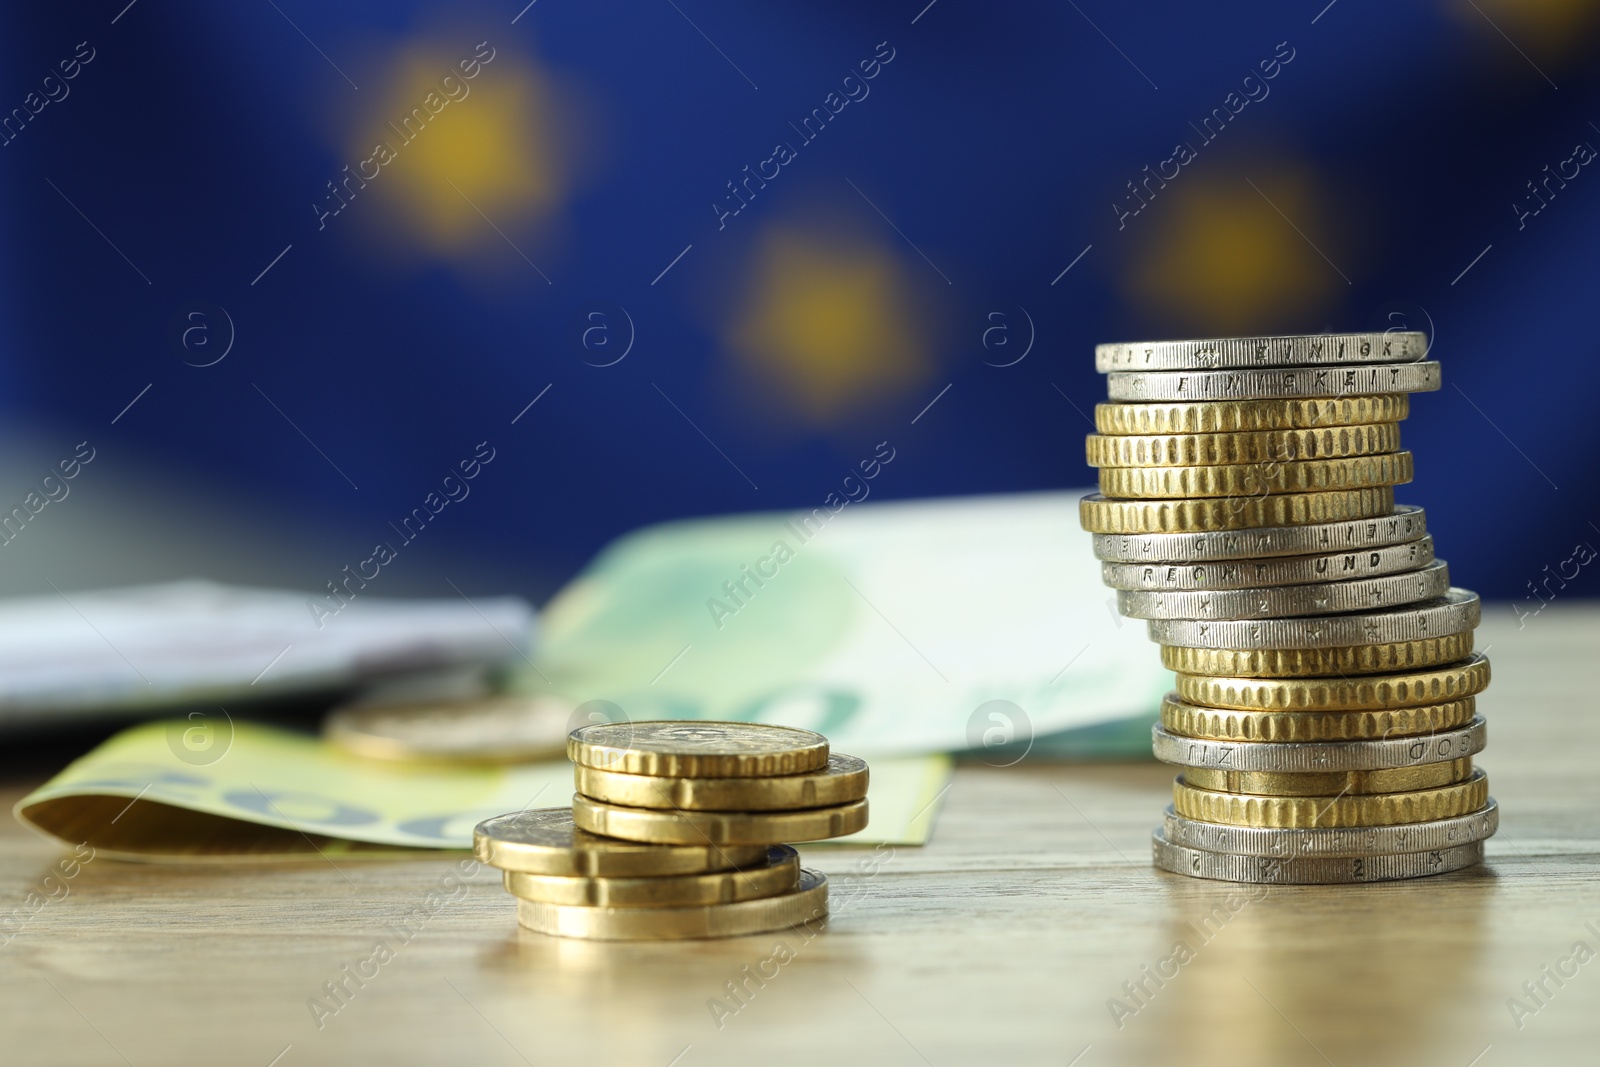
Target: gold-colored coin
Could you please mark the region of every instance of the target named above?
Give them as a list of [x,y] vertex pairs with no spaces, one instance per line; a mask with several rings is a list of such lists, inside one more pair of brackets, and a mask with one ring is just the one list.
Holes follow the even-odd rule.
[[1392,485],[1372,488],[1308,493],[1285,493],[1243,497],[1178,500],[1111,500],[1099,494],[1088,494],[1080,500],[1080,521],[1083,529],[1096,534],[1200,533],[1376,518],[1390,514],[1394,508],[1394,490]]
[[1201,497],[1243,497],[1287,493],[1315,493],[1395,485],[1413,480],[1413,458],[1411,452],[1328,459],[1202,466],[1160,467],[1102,467],[1099,471],[1099,488],[1106,497],[1171,500]]
[[1314,649],[1263,649],[1241,650],[1161,646],[1161,661],[1166,668],[1183,674],[1257,678],[1309,677],[1388,673],[1421,669],[1458,662],[1473,654],[1474,632],[1468,631],[1420,640]]
[[330,743],[362,757],[390,761],[469,763],[514,763],[559,757],[564,750],[572,703],[543,696],[499,695],[486,697],[407,704],[354,706],[334,709],[324,722],[323,735]]
[[677,811],[770,811],[825,807],[853,802],[867,796],[869,772],[866,762],[856,757],[833,752],[823,770],[800,774],[759,778],[706,778],[664,777],[619,773],[575,764],[575,783],[578,793],[603,802],[630,807]]
[[777,896],[710,906],[642,908],[573,906],[525,899],[518,901],[518,920],[524,927],[550,935],[595,940],[673,940],[733,937],[785,929],[799,924],[825,921],[827,914],[827,879],[822,873],[802,868],[800,882],[794,891]]
[[868,820],[868,803],[865,799],[825,808],[759,813],[690,811],[675,812],[616,806],[578,795],[573,798],[573,819],[576,826],[591,833],[633,841],[666,844],[714,843],[718,845],[767,844],[783,841],[811,841],[847,835],[865,828]]
[[795,774],[818,770],[826,765],[829,753],[828,740],[819,733],[790,727],[755,723],[703,721],[648,721],[591,724],[572,731],[568,741],[567,753],[572,762],[621,773],[673,777],[751,777]]
[[1140,435],[1089,435],[1085,441],[1088,465],[1102,467],[1185,466],[1281,462],[1397,452],[1400,446],[1400,431],[1397,422],[1304,429],[1227,433]]
[[1278,797],[1337,796],[1396,793],[1437,788],[1465,781],[1473,774],[1470,756],[1450,761],[1406,767],[1330,772],[1241,771],[1212,768],[1185,768],[1183,780],[1192,787],[1223,792]]
[[1233,826],[1279,828],[1323,828],[1384,826],[1427,822],[1467,814],[1481,809],[1488,802],[1488,784],[1481,769],[1466,781],[1437,788],[1394,793],[1355,796],[1293,797],[1252,796],[1196,788],[1187,784],[1181,776],[1174,781],[1174,809],[1185,818]]
[[1251,742],[1318,742],[1372,740],[1427,734],[1457,728],[1471,721],[1476,713],[1474,697],[1437,704],[1387,709],[1344,711],[1248,711],[1200,707],[1182,702],[1173,693],[1163,700],[1160,712],[1162,725],[1171,733],[1208,740]]
[[1409,415],[1409,395],[1403,394],[1352,397],[1198,402],[1097,403],[1094,417],[1099,433],[1109,435],[1157,435],[1249,432],[1395,422],[1403,420]]
[[786,844],[772,847],[764,863],[741,870],[665,877],[625,878],[588,878],[541,875],[515,871],[504,872],[505,889],[517,898],[556,904],[590,907],[680,907],[713,905],[770,897],[796,890],[800,878],[799,854]]
[[1248,710],[1364,710],[1435,704],[1475,695],[1486,688],[1490,679],[1489,661],[1479,652],[1463,663],[1427,670],[1369,676],[1260,679],[1179,674],[1175,682],[1178,695],[1182,701],[1203,707]]
[[474,834],[474,854],[483,863],[504,870],[565,877],[648,877],[688,875],[750,867],[764,863],[771,842],[749,845],[719,845],[705,841],[673,846],[651,845],[600,837],[575,829],[570,807],[529,810],[498,816],[478,824]]

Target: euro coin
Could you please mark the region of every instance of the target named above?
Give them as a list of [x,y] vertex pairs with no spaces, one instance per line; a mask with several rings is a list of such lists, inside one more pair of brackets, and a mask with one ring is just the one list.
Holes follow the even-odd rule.
[[1409,397],[1402,392],[1388,395],[1183,402],[1097,403],[1094,422],[1099,433],[1111,435],[1137,435],[1272,431],[1344,425],[1395,423],[1409,417]]
[[1345,613],[1383,606],[1405,605],[1441,597],[1450,587],[1448,565],[1443,561],[1436,561],[1408,573],[1301,585],[1218,591],[1118,591],[1117,596],[1118,610],[1123,616],[1139,619],[1205,619],[1228,620],[1263,619]]
[[1096,559],[1137,564],[1182,564],[1212,561],[1258,561],[1266,557],[1297,556],[1364,550],[1413,542],[1427,533],[1424,509],[1402,504],[1379,516],[1345,521],[1193,533],[1144,533],[1098,534],[1092,537]]
[[753,867],[764,862],[771,842],[749,845],[718,845],[704,840],[673,846],[649,845],[592,835],[574,827],[572,809],[565,807],[531,810],[496,816],[477,825],[474,834],[474,855],[483,863],[504,870],[565,877],[643,877],[688,875]]
[[1400,431],[1397,423],[1286,430],[1212,434],[1142,435],[1089,435],[1086,440],[1087,463],[1094,467],[1183,466],[1280,462],[1398,452],[1400,445]]
[[518,920],[524,927],[550,935],[595,940],[669,940],[726,938],[786,929],[801,924],[824,924],[827,916],[827,878],[820,873],[803,868],[799,884],[794,891],[777,896],[709,906],[634,908],[577,906],[522,899],[518,901]]
[[1451,587],[1443,597],[1413,605],[1343,615],[1251,620],[1152,620],[1146,624],[1150,638],[1159,644],[1206,648],[1251,649],[1296,649],[1416,640],[1475,629],[1481,618],[1481,603],[1476,593]]
[[1470,697],[1434,704],[1364,710],[1243,710],[1206,707],[1185,703],[1173,693],[1163,700],[1160,711],[1161,726],[1172,733],[1184,737],[1229,742],[1348,742],[1410,737],[1456,730],[1475,718],[1475,699]]
[[1429,789],[1384,794],[1305,797],[1283,797],[1251,795],[1204,789],[1189,785],[1181,776],[1174,782],[1174,808],[1180,815],[1200,821],[1240,826],[1280,828],[1313,827],[1362,827],[1427,822],[1478,811],[1488,801],[1487,779],[1480,769],[1466,781]]
[[1108,375],[1108,397],[1114,401],[1201,401],[1336,397],[1434,391],[1440,388],[1440,364],[1434,361],[1399,364],[1371,364],[1333,368],[1297,368],[1137,372],[1113,372]]
[[1161,661],[1166,668],[1182,674],[1256,678],[1320,677],[1403,672],[1452,664],[1468,659],[1473,654],[1475,634],[1471,630],[1418,640],[1308,649],[1207,649],[1172,646],[1161,646]]
[[[1318,773],[1362,771],[1419,766],[1465,758],[1481,752],[1486,742],[1486,724],[1482,718],[1475,718],[1465,726],[1422,737],[1389,737],[1371,740],[1346,740],[1318,743],[1290,742],[1237,742],[1188,737],[1168,731],[1159,725],[1152,727],[1153,752],[1157,759],[1171,764],[1222,771],[1297,773]],[[1374,790],[1352,789],[1354,793]]]
[[1100,344],[1095,347],[1096,370],[1105,373],[1114,371],[1254,367],[1324,366],[1354,363],[1402,363],[1425,359],[1431,346],[1426,334],[1419,331],[1286,335]]
[[1341,796],[1389,794],[1436,788],[1464,781],[1473,774],[1471,758],[1461,758],[1444,762],[1393,768],[1349,771],[1289,772],[1190,767],[1185,769],[1182,779],[1193,788],[1270,797]]
[[357,706],[335,709],[323,723],[324,738],[338,747],[365,758],[393,761],[468,763],[513,763],[557,758],[564,750],[572,703],[541,696],[500,695],[488,697],[409,704]]
[[1471,813],[1430,822],[1390,826],[1323,829],[1278,829],[1224,826],[1183,818],[1169,805],[1165,814],[1163,830],[1168,842],[1183,847],[1256,856],[1297,857],[1352,857],[1429,851],[1482,841],[1493,835],[1498,827],[1498,806],[1491,797],[1484,808]]
[[573,819],[576,826],[591,833],[633,841],[666,844],[756,845],[785,841],[803,842],[842,836],[859,831],[868,824],[868,803],[865,799],[825,808],[754,813],[697,811],[665,811],[617,806],[577,795],[573,798]]
[[1479,652],[1463,663],[1443,667],[1393,674],[1348,677],[1288,678],[1261,679],[1178,675],[1175,688],[1180,700],[1203,707],[1269,711],[1292,710],[1362,710],[1435,704],[1473,696],[1487,688],[1490,678],[1489,661]]
[[812,731],[759,723],[698,721],[648,721],[593,724],[575,729],[568,739],[568,757],[575,763],[621,773],[671,777],[752,777],[794,774],[818,770],[826,765],[829,752],[827,738]]
[[1103,583],[1114,590],[1157,592],[1216,591],[1306,585],[1323,582],[1351,580],[1414,571],[1432,562],[1435,557],[1433,538],[1426,536],[1408,543],[1329,554],[1190,563],[1126,562],[1105,561],[1101,563]]
[[1089,494],[1080,499],[1080,522],[1084,530],[1098,534],[1190,534],[1376,518],[1393,512],[1394,492],[1392,485],[1371,488],[1309,493],[1281,493],[1247,497],[1201,498],[1177,500],[1112,500],[1100,494]]
[[1482,862],[1485,846],[1477,842],[1424,852],[1350,857],[1305,857],[1281,858],[1211,852],[1171,844],[1159,829],[1152,838],[1152,864],[1163,871],[1207,879],[1260,884],[1343,884],[1408,879],[1454,872]]
[[714,905],[774,896],[795,891],[800,881],[799,853],[787,845],[775,845],[761,864],[738,870],[692,875],[624,878],[606,877],[584,878],[506,871],[503,876],[506,890],[518,898],[554,904],[590,907],[681,907]]
[[759,778],[711,778],[663,777],[605,771],[579,764],[574,767],[576,792],[596,800],[623,806],[676,811],[767,811],[827,807],[859,800],[866,797],[869,773],[866,762],[856,757],[833,752],[824,769],[799,774]]
[[1224,497],[1247,497],[1270,494],[1323,492],[1397,485],[1413,479],[1413,457],[1409,451],[1388,454],[1327,459],[1200,466],[1158,467],[1101,467],[1098,477],[1100,491],[1105,497],[1117,499],[1180,499]]

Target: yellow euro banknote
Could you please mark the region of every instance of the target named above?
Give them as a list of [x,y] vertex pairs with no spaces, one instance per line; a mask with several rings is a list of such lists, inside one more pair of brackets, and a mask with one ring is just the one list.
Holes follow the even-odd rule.
[[[121,858],[197,862],[335,855],[393,855],[396,849],[465,849],[471,847],[473,826],[484,818],[526,808],[567,806],[573,792],[573,766],[565,760],[520,765],[453,767],[392,765],[350,756],[314,737],[258,724],[207,722],[205,729],[215,731],[204,747],[188,744],[195,723],[183,719],[134,726],[103,743],[18,803],[14,812],[22,823],[70,845],[87,843],[99,853]],[[870,826],[836,844],[925,844],[950,774],[950,758],[936,755],[874,759],[871,765]]]

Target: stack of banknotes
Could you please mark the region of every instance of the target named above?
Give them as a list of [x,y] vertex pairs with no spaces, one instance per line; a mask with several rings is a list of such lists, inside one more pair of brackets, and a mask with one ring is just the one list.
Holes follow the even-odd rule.
[[1109,344],[1095,351],[1113,402],[1098,405],[1087,458],[1099,471],[1101,493],[1084,498],[1080,515],[1123,615],[1143,620],[1177,680],[1153,732],[1155,755],[1184,768],[1152,850],[1157,867],[1200,877],[1252,882],[1329,883],[1408,878],[1456,870],[1479,862],[1498,819],[1485,777],[1471,759],[1486,743],[1474,697],[1489,684],[1489,662],[1473,648],[1480,610],[1477,594],[1452,586],[1420,508],[1395,505],[1393,487],[1412,478],[1412,455],[1400,449],[1399,423],[1408,413],[1409,393],[1439,389],[1440,369],[1423,334],[1400,332]]

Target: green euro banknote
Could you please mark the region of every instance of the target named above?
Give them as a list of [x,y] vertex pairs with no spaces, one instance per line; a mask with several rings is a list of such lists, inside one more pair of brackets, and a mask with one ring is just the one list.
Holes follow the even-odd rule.
[[[105,742],[18,803],[14,813],[26,825],[73,846],[87,843],[99,853],[122,858],[201,862],[341,856],[393,856],[396,849],[465,849],[471,847],[473,827],[487,817],[528,808],[566,806],[573,794],[573,765],[564,760],[497,767],[412,767],[362,760],[306,735],[255,724],[180,719],[134,726]],[[915,756],[872,760],[869,794],[870,824],[866,829],[831,844],[924,844],[951,771],[947,756]],[[211,731],[198,745],[192,735],[196,729]]]
[[[541,641],[531,660],[513,667],[512,691],[557,696],[577,709],[572,721],[702,719],[780,723],[823,732],[840,751],[868,755],[985,750],[1019,751],[1050,734],[1055,743],[1036,752],[1149,758],[1148,725],[1172,679],[1160,666],[1141,624],[1121,619],[1078,519],[1078,491],[888,503],[851,503],[836,496],[811,512],[759,514],[654,525],[616,540],[554,598],[542,616]],[[1106,724],[1138,718],[1137,729],[1107,731]]]

